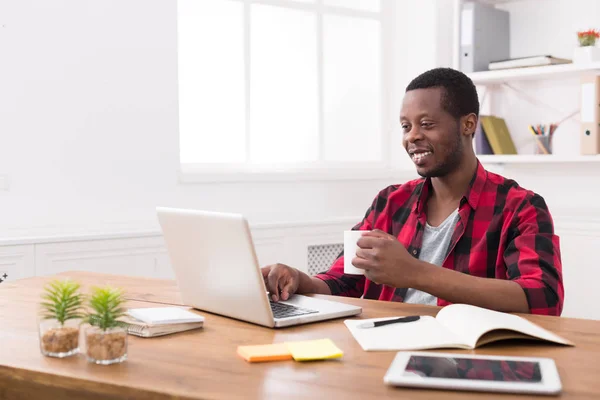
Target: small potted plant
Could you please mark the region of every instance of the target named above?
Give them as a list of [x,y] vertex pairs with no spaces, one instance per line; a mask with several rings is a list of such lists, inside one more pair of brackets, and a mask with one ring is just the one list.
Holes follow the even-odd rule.
[[40,349],[43,355],[61,358],[73,355],[79,353],[79,326],[83,317],[81,306],[82,308],[83,296],[79,291],[80,287],[79,283],[68,280],[53,280],[46,285],[42,296],[41,311],[41,318],[39,323]]
[[108,286],[100,288],[96,287],[92,288],[88,304],[89,309],[84,320],[88,325],[85,330],[85,354],[88,360],[93,363],[106,365],[123,362],[127,357],[127,324],[118,319],[125,315],[126,310],[123,306],[125,300],[123,292],[119,289]]
[[600,32],[594,29],[590,29],[583,31],[577,31],[577,37],[579,45],[575,50],[573,58],[573,63],[589,62],[600,61],[600,48],[596,47],[596,42],[599,37],[600,39]]

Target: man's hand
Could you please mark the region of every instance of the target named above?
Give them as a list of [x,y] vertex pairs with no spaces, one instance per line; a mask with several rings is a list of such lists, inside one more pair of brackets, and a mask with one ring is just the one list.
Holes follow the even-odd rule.
[[413,282],[412,279],[418,270],[415,264],[419,261],[411,256],[402,244],[395,237],[380,230],[372,230],[374,231],[364,233],[357,243],[359,247],[356,253],[356,257],[352,259],[352,264],[356,267],[365,270],[365,276],[370,280],[378,284],[383,284],[395,287],[412,287]]
[[300,281],[300,272],[296,269],[280,263],[261,268],[261,270],[266,287],[270,294],[273,301],[278,301],[281,296],[281,300],[286,300],[293,294],[297,292]]
[[303,294],[314,293],[330,295],[331,293],[328,285],[320,279],[310,276],[296,269],[280,263],[261,268],[262,275],[265,283],[265,287],[269,292],[273,301],[286,300],[295,293]]
[[396,238],[380,230],[375,230],[371,232],[365,232],[357,243],[359,248],[351,263],[356,267],[365,270],[365,276],[370,280],[376,283],[398,288],[412,288],[423,291],[451,303],[464,303],[503,312],[530,312],[528,303],[524,291],[518,283],[510,280],[477,277],[457,271],[437,266],[414,258]]

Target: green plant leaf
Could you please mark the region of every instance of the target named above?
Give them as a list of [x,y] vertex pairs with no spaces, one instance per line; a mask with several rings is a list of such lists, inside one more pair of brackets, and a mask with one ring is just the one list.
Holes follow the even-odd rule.
[[104,330],[119,326],[122,326],[122,322],[117,320],[126,314],[126,310],[123,306],[125,300],[123,290],[106,286],[104,287],[96,287],[92,288],[91,295],[88,300],[88,305],[90,309],[86,315],[85,321],[91,325],[98,327]]
[[79,291],[80,287],[79,283],[67,279],[65,280],[54,280],[47,283],[41,296],[43,301],[40,304],[42,318],[47,319],[57,319],[61,324],[70,319],[81,318],[81,310],[83,302],[83,297]]

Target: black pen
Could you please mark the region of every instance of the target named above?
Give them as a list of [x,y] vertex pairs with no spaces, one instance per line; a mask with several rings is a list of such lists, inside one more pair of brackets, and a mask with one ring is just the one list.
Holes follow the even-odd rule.
[[382,326],[390,324],[400,323],[413,322],[419,320],[421,316],[409,316],[403,317],[393,319],[378,321],[374,321],[366,322],[362,324],[358,325],[358,328],[370,328]]

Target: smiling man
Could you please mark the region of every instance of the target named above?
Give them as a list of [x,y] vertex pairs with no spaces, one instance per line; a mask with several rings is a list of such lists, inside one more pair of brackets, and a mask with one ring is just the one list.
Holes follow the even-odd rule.
[[316,293],[443,306],[453,303],[464,303],[501,311],[561,315],[564,298],[559,240],[555,234],[551,215],[542,197],[519,186],[516,182],[485,170],[474,153],[473,142],[479,114],[479,103],[476,89],[471,80],[463,73],[447,68],[438,68],[426,72],[416,78],[407,86],[400,114],[404,146],[422,178],[383,189],[376,197],[362,220],[353,229],[366,231],[358,242],[359,250],[351,263],[364,271],[364,275],[344,275],[343,255],[339,256],[328,271],[313,277],[286,265],[276,264],[262,268],[263,278],[274,300],[287,299],[292,293]]

